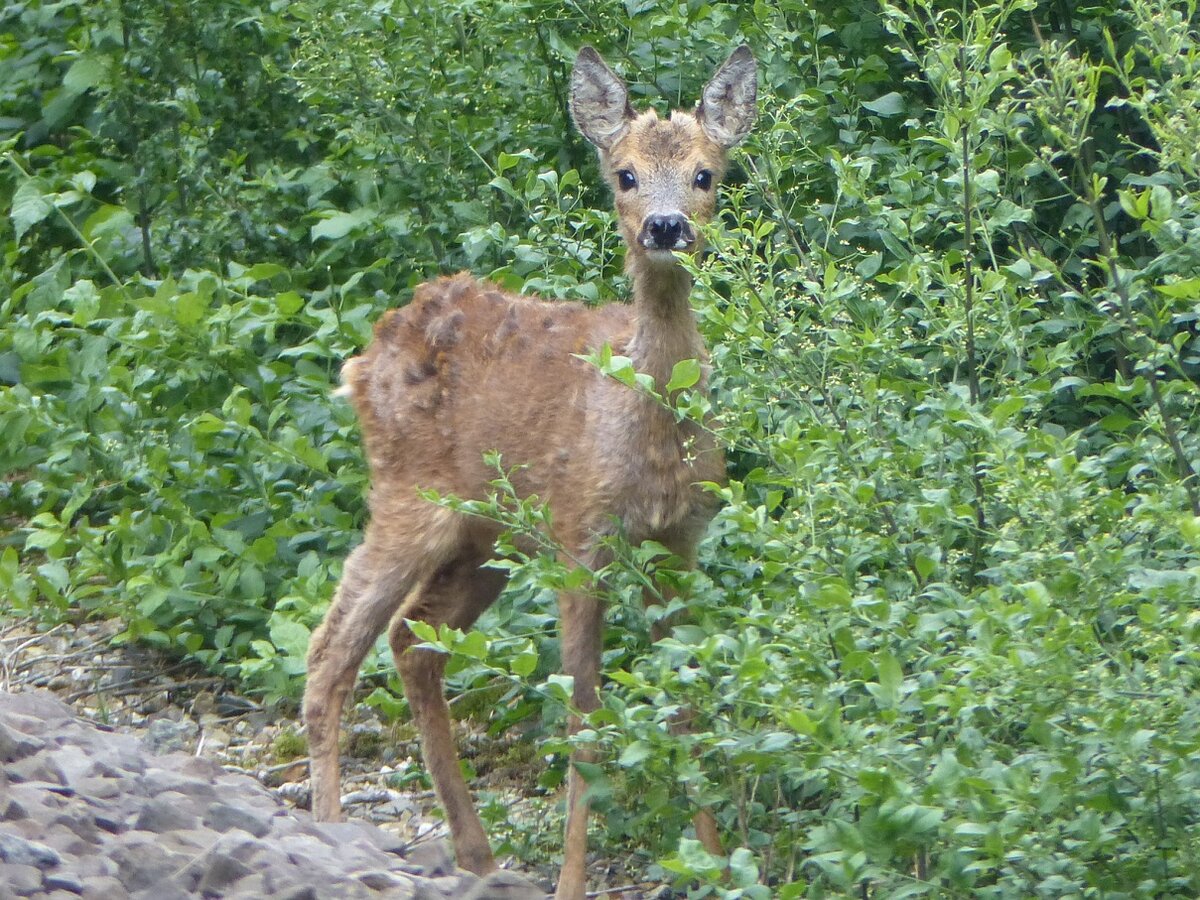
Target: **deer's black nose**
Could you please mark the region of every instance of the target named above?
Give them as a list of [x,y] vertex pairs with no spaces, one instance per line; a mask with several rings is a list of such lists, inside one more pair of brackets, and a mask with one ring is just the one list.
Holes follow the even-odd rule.
[[641,238],[642,245],[651,250],[668,250],[685,249],[695,240],[684,216],[677,214],[649,216],[644,223]]

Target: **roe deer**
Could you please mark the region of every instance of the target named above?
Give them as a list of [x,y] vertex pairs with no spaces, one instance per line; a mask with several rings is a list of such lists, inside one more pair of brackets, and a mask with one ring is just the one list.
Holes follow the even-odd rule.
[[[449,824],[459,865],[478,874],[495,869],[492,853],[460,771],[443,690],[444,655],[417,649],[406,619],[468,629],[504,588],[504,574],[487,566],[500,526],[429,503],[418,494],[422,488],[464,498],[485,499],[493,473],[483,455],[498,450],[520,495],[538,494],[552,513],[553,538],[573,557],[596,569],[608,560],[601,538],[620,528],[632,543],[655,539],[689,564],[715,505],[697,483],[724,481],[724,455],[706,431],[577,357],[608,345],[663,390],[677,361],[707,358],[688,300],[692,281],[674,253],[698,254],[702,242],[693,224],[711,218],[727,151],[748,134],[756,114],[756,63],[743,45],[715,72],[694,112],[634,113],[624,84],[590,46],[579,51],[572,74],[570,104],[576,126],[598,149],[602,172],[613,189],[634,301],[598,308],[513,295],[463,274],[423,284],[407,307],[385,313],[366,352],[346,363],[342,379],[361,422],[372,482],[365,541],[350,554],[331,609],[310,642],[304,712],[310,746],[313,812],[319,820],[339,818],[338,721],[365,654],[385,628],[422,743],[424,758]],[[588,593],[565,593],[559,598],[562,665],[573,680],[573,706],[583,714],[598,708],[603,616],[601,601]],[[578,900],[584,896],[587,816],[586,786],[574,764],[593,758],[595,750],[575,749],[569,770],[564,858],[556,897]],[[721,852],[714,818],[702,809],[695,818],[698,836],[714,852]]]

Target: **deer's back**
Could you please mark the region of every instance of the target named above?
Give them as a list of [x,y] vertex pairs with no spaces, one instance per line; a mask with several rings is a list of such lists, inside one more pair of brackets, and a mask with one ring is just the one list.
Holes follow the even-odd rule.
[[695,483],[723,478],[723,457],[704,433],[690,423],[679,424],[658,404],[604,375],[579,355],[594,352],[607,342],[618,355],[633,336],[632,308],[619,303],[597,308],[514,295],[462,274],[421,285],[409,306],[384,314],[365,353],[349,362],[343,374],[362,425],[374,490],[397,491],[430,488],[464,497],[483,497],[496,473],[483,462],[484,452],[499,451],[505,469],[518,468],[512,480],[522,494],[533,493],[550,503],[557,522],[581,518],[580,527],[595,530],[614,516],[626,522],[634,539],[653,537],[687,520],[707,521],[708,505]]

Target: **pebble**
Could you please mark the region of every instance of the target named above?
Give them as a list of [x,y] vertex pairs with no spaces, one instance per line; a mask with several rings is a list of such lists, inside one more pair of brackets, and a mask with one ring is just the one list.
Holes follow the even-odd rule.
[[63,900],[175,900],[197,898],[297,900],[434,900],[469,897],[478,900],[543,900],[545,893],[514,872],[498,872],[482,879],[454,868],[447,845],[434,840],[410,849],[395,836],[367,822],[315,823],[307,813],[292,810],[250,777],[228,773],[212,762],[169,749],[190,725],[171,721],[152,729],[149,747],[128,736],[95,728],[47,691],[0,692],[0,887],[0,896]]

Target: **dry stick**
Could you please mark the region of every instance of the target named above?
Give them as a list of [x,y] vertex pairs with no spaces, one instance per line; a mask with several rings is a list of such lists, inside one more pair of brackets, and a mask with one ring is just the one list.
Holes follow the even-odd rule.
[[641,883],[635,883],[621,886],[602,889],[588,892],[586,897],[600,897],[604,895],[617,893],[625,891],[636,890],[654,886],[654,882],[643,882]]
[[[218,684],[223,683],[223,679],[219,677],[200,677],[183,681],[172,681],[167,684],[145,684],[117,689],[106,689],[100,686],[81,690],[69,696],[65,702],[72,703],[86,696],[100,694],[110,698],[150,694],[209,684]],[[154,677],[160,677],[156,674],[139,679],[139,682],[145,682]]]

